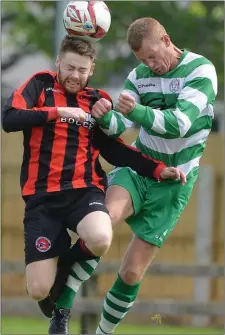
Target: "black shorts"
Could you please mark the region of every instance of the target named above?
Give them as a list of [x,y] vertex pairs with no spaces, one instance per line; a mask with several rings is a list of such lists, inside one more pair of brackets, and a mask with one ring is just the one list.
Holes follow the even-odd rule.
[[108,212],[105,206],[105,195],[99,188],[87,188],[83,189],[75,189],[49,193],[32,195],[33,196],[23,197],[26,203],[24,221],[25,261],[26,265],[33,262],[51,258],[63,255],[69,250],[71,243],[71,239],[69,234],[67,228],[75,232],[78,224],[87,214],[96,211]]

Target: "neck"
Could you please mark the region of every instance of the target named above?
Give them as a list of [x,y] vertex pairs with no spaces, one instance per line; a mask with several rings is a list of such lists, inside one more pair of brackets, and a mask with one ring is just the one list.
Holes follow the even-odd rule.
[[172,58],[171,66],[171,70],[175,68],[176,67],[183,52],[182,51],[182,50],[173,45]]

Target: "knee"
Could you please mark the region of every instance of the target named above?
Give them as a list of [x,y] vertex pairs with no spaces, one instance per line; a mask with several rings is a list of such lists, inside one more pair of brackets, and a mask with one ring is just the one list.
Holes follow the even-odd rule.
[[35,280],[30,283],[27,284],[27,289],[28,293],[31,297],[32,299],[37,300],[37,301],[42,300],[48,296],[51,287],[50,287],[42,282],[40,282],[36,280]]
[[111,244],[112,240],[112,230],[107,230],[109,231],[102,231],[96,232],[96,235],[91,237],[93,238],[91,240],[88,244],[87,242],[87,246],[89,243],[89,248],[94,255],[100,257],[98,256],[103,256],[108,250]]
[[143,273],[137,268],[130,266],[129,267],[123,268],[120,270],[119,274],[121,278],[126,284],[131,285],[135,284],[140,281],[143,277]]

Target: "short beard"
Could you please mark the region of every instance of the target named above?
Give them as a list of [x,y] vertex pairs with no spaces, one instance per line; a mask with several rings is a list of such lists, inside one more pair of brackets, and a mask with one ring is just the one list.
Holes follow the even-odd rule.
[[[66,79],[64,80],[62,79],[60,67],[59,68],[57,76],[58,83],[69,93],[71,93],[71,92],[67,90],[64,84],[66,80]],[[88,84],[88,79],[84,85],[80,85],[80,86],[79,91],[83,90]],[[80,82],[78,83],[80,84]]]

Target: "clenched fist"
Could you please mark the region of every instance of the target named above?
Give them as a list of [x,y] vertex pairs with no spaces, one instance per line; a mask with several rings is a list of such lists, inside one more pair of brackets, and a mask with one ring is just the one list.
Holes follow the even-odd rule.
[[112,110],[112,103],[108,100],[104,98],[102,98],[98,100],[94,105],[91,112],[92,116],[97,119],[101,118],[111,110]]
[[130,95],[127,93],[121,93],[119,97],[118,102],[116,106],[116,110],[122,114],[126,115],[128,114],[134,109],[135,105],[135,101],[134,97]]

